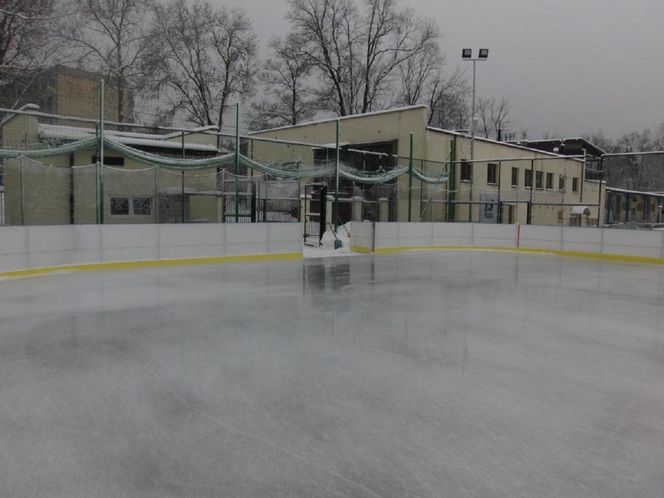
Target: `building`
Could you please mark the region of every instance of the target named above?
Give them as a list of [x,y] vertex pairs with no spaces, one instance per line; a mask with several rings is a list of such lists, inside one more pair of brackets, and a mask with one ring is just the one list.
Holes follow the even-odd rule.
[[[19,85],[21,90],[9,88],[2,88],[0,92],[0,107],[9,108],[15,108],[29,103],[37,105],[41,111],[46,113],[94,119],[98,118],[99,112],[99,83],[104,75],[61,65],[57,65],[44,70],[39,70],[25,76],[28,80]],[[120,96],[116,85],[110,80],[105,86],[105,118],[110,121],[121,121],[119,101]],[[133,114],[134,100],[133,93],[129,90],[124,90],[122,96],[122,107],[123,121],[131,121]]]
[[647,192],[624,189],[610,187],[606,189],[607,193],[606,198],[606,223],[611,224],[631,223],[638,224],[655,224],[664,223],[664,192]]
[[[96,164],[98,153],[95,128],[83,121],[81,126],[59,125],[44,121],[38,113],[30,114],[35,106],[27,106],[27,111],[7,116],[0,124],[3,135],[2,149],[31,150],[62,146],[87,140],[90,144],[71,152],[45,156],[36,160],[23,158],[5,159],[2,165],[4,180],[4,223],[10,225],[94,224],[98,222],[99,212],[104,212],[104,223],[205,222],[219,222],[223,219],[224,207],[217,172],[188,171],[184,173],[157,168],[151,162],[120,150],[106,149],[104,156],[103,190],[99,189],[100,175]],[[155,154],[154,158],[203,158],[218,155],[216,134],[206,134],[207,128],[192,130],[187,134],[175,132],[161,134],[139,133],[120,130],[106,130],[106,135],[116,143],[146,154]],[[99,202],[99,191],[103,192],[103,202]]]
[[591,158],[600,159],[606,152],[585,138],[579,137],[574,138],[549,139],[531,140],[522,140],[511,142],[510,143],[548,152],[569,156],[583,156],[584,154]]
[[[586,173],[586,161],[551,151],[475,137],[474,152],[475,161],[471,162],[471,138],[466,134],[426,126],[428,109],[424,105],[299,124],[251,133],[249,137],[320,144],[328,144],[317,150],[299,150],[302,164],[315,164],[320,161],[323,151],[328,159],[331,154],[325,150],[335,145],[337,120],[340,128],[339,142],[345,152],[341,160],[355,156],[354,165],[361,153],[382,154],[386,157],[382,164],[409,166],[412,158],[416,169],[431,178],[444,178],[449,175],[448,182],[433,186],[404,175],[395,181],[390,191],[388,221],[466,221],[500,223],[521,223],[593,226],[604,222],[603,198],[604,192],[602,181]],[[370,188],[362,190],[346,181],[338,193],[347,204],[354,202],[359,193],[366,202],[378,201]],[[268,143],[254,145],[254,157],[259,160],[274,158],[274,148]],[[351,215],[356,219],[368,218],[363,213]],[[380,167],[381,161],[374,160],[373,168]],[[387,196],[383,188],[383,201]]]
[[[339,199],[336,221],[364,220],[387,221],[458,221],[587,226],[604,223],[603,183],[588,176],[584,159],[476,137],[473,162],[469,135],[427,126],[427,107],[416,106],[255,132],[243,138],[241,153],[258,164],[289,168],[298,179],[283,183],[284,191],[271,182],[262,193],[264,215],[285,213],[281,221],[294,221],[301,217],[287,214],[302,209],[299,202],[308,169],[311,180],[327,182],[328,194]],[[5,161],[5,220],[7,224],[47,224],[94,223],[102,211],[105,223],[132,223],[198,221],[218,222],[227,220],[226,215],[241,199],[228,195],[232,189],[256,192],[251,170],[245,171],[246,176],[228,183],[223,180],[225,171],[234,171],[233,165],[208,172],[191,169],[182,172],[150,167],[166,157],[203,157],[217,155],[217,135],[205,129],[159,134],[124,131],[132,127],[108,126],[106,136],[127,147],[106,150],[102,193],[98,187],[96,131],[91,127],[54,124],[34,112],[10,114],[1,124],[4,149],[36,149],[70,144],[89,139],[89,145],[68,154],[50,155],[38,161],[13,159]],[[335,193],[336,131],[339,125],[340,161],[344,174]],[[138,159],[132,150],[155,155],[153,162]],[[328,177],[318,177],[323,164]],[[248,219],[256,220],[254,204]]]

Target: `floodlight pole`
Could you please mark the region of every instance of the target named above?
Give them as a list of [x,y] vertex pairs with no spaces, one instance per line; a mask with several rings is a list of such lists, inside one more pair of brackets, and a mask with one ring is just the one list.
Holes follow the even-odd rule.
[[472,101],[471,112],[471,126],[470,175],[470,181],[471,181],[469,197],[469,221],[472,221],[473,195],[474,171],[474,153],[475,131],[476,93],[476,61],[486,61],[488,56],[488,49],[479,49],[479,57],[473,58],[471,49],[464,49],[462,52],[462,59],[468,61],[472,61],[473,65]]
[[[473,65],[472,97],[471,120],[471,148],[470,152],[471,166],[471,179],[473,178],[472,169],[474,166],[473,159],[474,161],[474,146],[476,126],[475,125],[476,101],[476,59],[472,59]],[[472,185],[471,187],[471,193],[472,191]]]

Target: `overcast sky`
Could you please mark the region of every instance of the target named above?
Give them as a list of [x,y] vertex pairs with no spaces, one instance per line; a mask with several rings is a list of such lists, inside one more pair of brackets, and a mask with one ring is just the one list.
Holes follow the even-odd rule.
[[[429,16],[437,21],[443,35],[441,43],[451,69],[458,64],[467,66],[467,74],[471,75],[471,64],[460,62],[461,47],[490,47],[489,61],[478,64],[477,96],[509,97],[513,106],[513,131],[528,130],[529,138],[539,138],[545,131],[569,136],[601,130],[612,139],[630,131],[652,128],[664,121],[664,0],[548,0],[401,0],[401,6],[410,5],[420,15]],[[287,0],[210,0],[214,3],[243,6],[248,12],[265,48],[270,38],[288,31],[288,22],[283,18],[288,7]]]

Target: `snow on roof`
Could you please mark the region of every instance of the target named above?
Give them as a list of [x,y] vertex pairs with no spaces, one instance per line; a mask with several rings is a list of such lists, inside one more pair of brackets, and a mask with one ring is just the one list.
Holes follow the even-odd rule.
[[[39,111],[39,107],[35,104],[30,104],[31,103],[23,105],[23,106],[16,110],[20,112],[31,111]],[[16,113],[7,113],[9,114],[0,121],[0,128],[6,124],[13,119],[19,114]]]
[[[478,141],[500,145],[507,147],[514,148],[558,158],[572,160],[581,161],[581,159],[546,151],[506,142],[475,136],[474,140]],[[449,134],[466,138],[470,138],[469,134],[462,133],[455,131],[432,127],[427,127],[427,130],[436,132]]]
[[[104,134],[123,144],[128,145],[169,149],[176,149],[180,150],[183,145],[179,142],[173,142],[167,140],[170,138],[175,138],[181,135],[177,133],[173,133],[165,135],[161,135],[141,133],[107,130]],[[77,140],[88,138],[96,134],[95,129],[60,125],[39,124],[39,136],[44,139]],[[216,146],[203,144],[192,143],[185,140],[185,149],[190,150],[203,151],[212,153],[217,152]]]
[[540,139],[528,139],[518,140],[512,143],[520,144],[522,143],[526,144],[551,143],[549,144],[557,143],[566,144],[567,142],[571,143],[578,142],[584,142],[588,144],[595,149],[605,155],[605,151],[592,142],[586,138],[582,137],[566,137],[564,138]]
[[655,192],[641,191],[625,189],[612,187],[606,187],[607,192],[608,191],[621,193],[639,195],[646,195],[651,196],[664,197],[664,192]]
[[285,130],[324,123],[334,122],[338,120],[343,120],[354,119],[385,114],[400,112],[418,109],[428,109],[427,105],[415,105],[413,106],[407,106],[378,111],[375,111],[362,114],[356,114],[339,117],[328,118],[300,123],[293,125],[289,125],[250,132],[248,135],[262,134],[277,131]]

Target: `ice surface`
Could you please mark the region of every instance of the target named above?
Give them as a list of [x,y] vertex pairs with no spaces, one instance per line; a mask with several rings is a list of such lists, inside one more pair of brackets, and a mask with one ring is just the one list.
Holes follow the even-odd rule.
[[531,255],[447,252],[352,258],[69,274],[0,282],[0,496],[97,497],[431,497],[660,497],[664,486],[664,269],[657,267],[613,264]]

